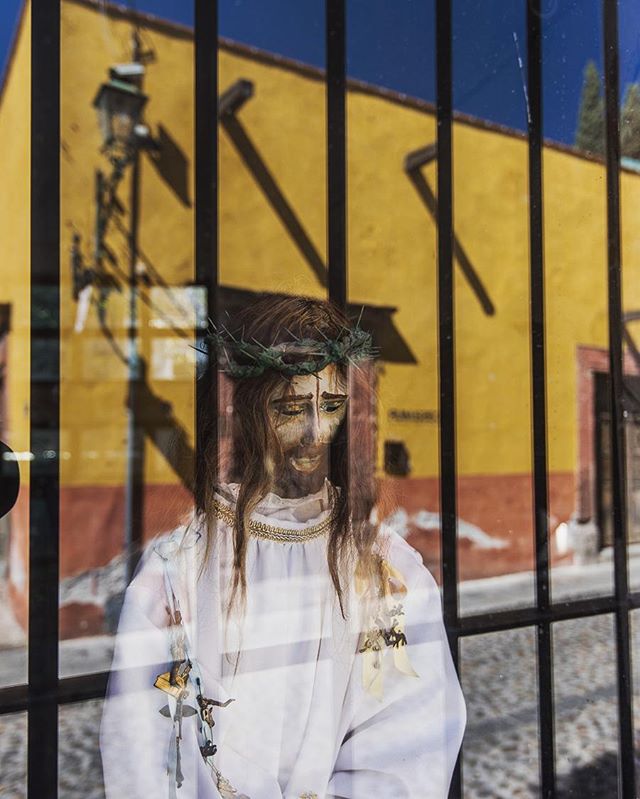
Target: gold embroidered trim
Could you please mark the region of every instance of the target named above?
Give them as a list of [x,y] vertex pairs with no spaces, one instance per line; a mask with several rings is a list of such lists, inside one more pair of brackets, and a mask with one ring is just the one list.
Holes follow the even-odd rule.
[[[318,537],[326,533],[331,525],[331,514],[326,519],[319,523],[299,530],[278,527],[254,520],[249,521],[249,530],[252,535],[258,538],[284,543],[297,542],[304,542]],[[234,511],[214,499],[213,507],[215,515],[231,527],[235,525],[235,516]]]

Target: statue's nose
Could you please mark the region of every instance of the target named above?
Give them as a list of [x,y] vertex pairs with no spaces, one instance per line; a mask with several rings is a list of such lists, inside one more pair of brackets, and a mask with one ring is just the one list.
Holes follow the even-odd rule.
[[302,443],[305,445],[310,445],[319,443],[321,439],[320,423],[317,409],[314,408],[308,415],[307,417],[305,430],[302,439]]

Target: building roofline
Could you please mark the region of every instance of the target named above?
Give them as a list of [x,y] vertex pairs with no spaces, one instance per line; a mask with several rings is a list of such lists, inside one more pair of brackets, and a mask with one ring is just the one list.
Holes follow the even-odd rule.
[[[135,11],[111,0],[63,0],[68,3],[72,3],[106,13],[113,18],[129,20],[153,29],[186,39],[193,39],[193,27],[170,21],[146,12]],[[219,49],[271,66],[276,66],[318,81],[325,81],[325,70],[287,57],[269,52],[256,47],[219,37]],[[394,90],[378,86],[353,78],[347,78],[347,88],[351,91],[379,98],[395,104],[433,115],[437,114],[435,104]],[[514,128],[454,110],[454,122],[475,128],[526,141],[527,134]],[[3,98],[18,41],[24,22],[27,0],[24,0],[3,74],[0,78],[0,105]],[[544,147],[585,160],[604,165],[604,158],[581,150],[576,147],[544,138]],[[621,165],[620,172],[638,173],[634,170]]]
[[150,13],[133,10],[113,0],[63,0],[63,2],[84,6],[106,14],[114,19],[123,19],[143,24],[147,27],[160,31],[171,33],[182,38],[193,38],[193,27],[162,18]]
[[8,81],[8,77],[11,71],[15,57],[19,40],[22,34],[22,30],[24,26],[26,16],[27,0],[23,0],[17,16],[16,24],[13,33],[9,49],[2,73],[0,75],[0,109],[4,99],[5,91]]

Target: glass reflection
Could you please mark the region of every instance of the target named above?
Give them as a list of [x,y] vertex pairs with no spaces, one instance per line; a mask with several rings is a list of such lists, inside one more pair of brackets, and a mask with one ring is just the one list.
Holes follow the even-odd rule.
[[[21,547],[16,532],[20,525],[20,517],[25,515],[27,489],[23,486],[16,497],[19,467],[24,472],[24,462],[20,462],[21,453],[16,453],[6,445],[1,445],[0,452],[1,489],[0,500],[5,505],[0,514],[0,687],[24,683],[27,675],[27,650],[26,629],[28,624],[26,603],[19,601],[26,582],[26,554]],[[14,506],[6,513],[9,505]],[[15,498],[17,505],[12,505]]]
[[538,721],[535,633],[530,627],[511,631],[463,638],[461,642],[461,681],[467,704],[468,720],[463,747],[463,794],[466,799],[527,797],[539,795],[538,759]]
[[[25,324],[12,325],[11,305],[0,304],[0,686],[15,685],[25,682],[27,670],[26,630],[28,626],[26,592],[28,572],[28,553],[26,541],[22,533],[26,528],[28,516],[29,492],[28,482],[29,466],[33,456],[27,444],[28,438],[28,383],[10,367],[12,359],[19,355],[21,347],[28,341],[28,331]],[[39,443],[42,456],[56,455],[47,451],[46,439],[42,438]]]
[[553,624],[555,726],[557,789],[559,797],[581,796],[587,799],[601,799],[617,795],[617,701],[614,617],[606,615]]
[[26,796],[27,768],[27,753],[26,749],[27,729],[27,713],[18,713],[14,714],[0,715],[0,796],[21,799]]
[[58,725],[60,746],[58,759],[59,779],[59,796],[65,799],[101,799],[105,796],[99,748],[98,733],[103,703],[101,699],[64,705],[59,708]]
[[532,495],[531,394],[529,327],[528,174],[528,142],[521,132],[527,128],[526,90],[521,65],[526,46],[525,4],[458,0],[453,3],[454,52],[453,57],[455,121],[453,129],[454,199],[454,270],[455,274],[458,545],[461,614],[469,614],[533,604],[534,543]]
[[[640,654],[640,610],[635,610],[630,613],[631,641],[633,686],[633,706],[634,718],[636,761],[640,760]],[[636,767],[636,774],[638,777],[638,770]]]
[[[193,471],[194,328],[206,322],[201,287],[193,285],[193,56],[193,37],[172,19],[153,19],[104,6],[80,6],[64,3],[61,32],[61,132],[65,155],[61,161],[61,215],[64,221],[61,258],[60,513],[60,676],[108,670],[124,591],[133,572],[141,549],[156,535],[174,527],[189,503]],[[179,12],[180,22],[190,21],[189,2]],[[46,346],[40,358],[46,375]]]
[[613,565],[604,530],[612,519],[607,486],[608,453],[606,385],[608,364],[605,164],[603,160],[602,45],[601,15],[594,5],[562,0],[543,17],[543,98],[546,132],[551,140],[543,150],[544,187],[545,303],[547,422],[549,476],[549,523],[552,600],[562,601],[612,593],[613,587]]
[[349,75],[371,82],[371,66],[376,61],[375,84],[362,91],[353,88],[347,92],[348,184],[348,262],[349,294],[354,315],[362,313],[362,323],[373,332],[374,342],[380,350],[377,371],[377,467],[381,499],[377,515],[421,553],[424,562],[438,581],[441,573],[438,437],[439,409],[437,360],[438,344],[437,315],[436,223],[434,205],[436,186],[436,122],[433,106],[425,100],[435,95],[435,32],[433,3],[393,5],[382,3],[348,2],[347,66]]

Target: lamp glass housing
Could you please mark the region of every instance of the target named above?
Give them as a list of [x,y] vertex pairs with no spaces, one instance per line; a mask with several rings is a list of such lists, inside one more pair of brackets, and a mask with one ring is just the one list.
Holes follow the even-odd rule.
[[104,146],[108,148],[114,145],[125,149],[133,144],[135,127],[139,124],[143,110],[148,98],[133,84],[123,81],[113,79],[102,84],[93,102],[98,114],[98,120]]

